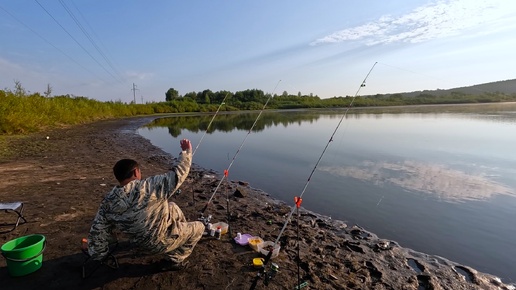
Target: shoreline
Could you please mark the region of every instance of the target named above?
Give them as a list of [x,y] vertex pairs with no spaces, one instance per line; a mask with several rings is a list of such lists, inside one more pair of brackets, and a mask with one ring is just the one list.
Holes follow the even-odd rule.
[[[192,266],[181,272],[156,273],[154,267],[157,256],[142,256],[129,247],[121,249],[118,257],[121,268],[115,272],[105,269],[98,270],[93,276],[84,281],[77,273],[84,258],[78,250],[80,239],[86,234],[101,199],[115,183],[110,167],[120,158],[134,158],[142,163],[144,177],[166,171],[175,159],[135,132],[139,127],[161,116],[151,116],[107,121],[38,133],[13,143],[17,148],[15,156],[0,161],[0,173],[8,177],[0,182],[0,200],[21,199],[26,204],[25,215],[30,221],[9,234],[0,234],[1,243],[25,234],[40,233],[47,237],[48,243],[42,269],[30,275],[31,279],[15,279],[8,277],[5,259],[0,260],[0,277],[8,288],[36,289],[39,285],[47,285],[51,289],[69,288],[92,289],[155,289],[160,287],[170,289],[238,289],[250,287],[257,273],[250,264],[251,258],[261,256],[250,249],[235,244],[227,233],[220,241],[204,239],[197,245],[190,259]],[[428,289],[516,289],[513,285],[504,284],[496,277],[448,260],[442,257],[429,255],[401,247],[395,241],[385,240],[357,226],[349,227],[343,222],[303,209],[299,220],[300,238],[296,231],[298,217],[294,214],[279,242],[281,246],[280,255],[273,261],[279,265],[280,271],[269,288],[278,289],[293,289],[297,283],[298,268],[303,281],[309,282],[309,289],[417,289],[422,286]],[[224,194],[219,194],[208,207],[215,220],[227,221],[227,205],[230,206],[230,228],[234,237],[237,232],[257,235],[267,240],[275,240],[292,206],[242,182],[232,181],[224,184]],[[203,177],[218,172],[195,165],[177,197],[172,199],[183,209],[189,221],[197,219],[199,213],[219,179]],[[243,198],[232,196],[237,189],[245,194]],[[301,264],[297,265],[297,243],[301,249],[299,257]],[[261,282],[256,289],[265,289]]]

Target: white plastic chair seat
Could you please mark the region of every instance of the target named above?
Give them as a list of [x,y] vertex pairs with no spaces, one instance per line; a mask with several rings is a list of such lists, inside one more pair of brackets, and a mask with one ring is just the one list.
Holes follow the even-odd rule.
[[22,202],[15,202],[11,203],[0,203],[0,210],[15,210],[23,205]]

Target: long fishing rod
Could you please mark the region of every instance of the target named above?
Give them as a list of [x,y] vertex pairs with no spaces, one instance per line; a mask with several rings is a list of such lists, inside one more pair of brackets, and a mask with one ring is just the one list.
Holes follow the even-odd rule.
[[[333,139],[341,124],[344,118],[345,118],[355,99],[358,95],[360,91],[365,85],[367,79],[377,63],[376,61],[371,68],[362,82],[360,86],[353,97],[345,112],[338,123],[330,138],[311,172],[309,176],[299,197],[295,197],[296,206],[293,206],[281,230],[272,247],[274,249],[278,243],[287,226],[292,215],[297,208],[297,204],[300,203],[309,183],[321,160]],[[263,271],[266,271],[266,266],[270,259],[272,255],[272,250],[270,250],[263,263]],[[258,273],[258,274],[252,284],[250,290],[254,290],[260,277],[262,273]],[[301,287],[297,284],[297,288]]]
[[[204,138],[211,126],[214,120],[221,108],[225,103],[226,98],[229,96],[230,92],[228,92],[225,96],[222,101],[219,105],[215,113],[211,119],[206,129],[201,137],[201,138],[194,150],[192,154],[192,158],[194,156],[197,150],[202,142]],[[192,186],[192,204],[195,204],[195,197],[193,188],[193,184]]]
[[[279,80],[274,89],[266,101],[266,102],[260,111],[258,115],[241,144],[240,146],[233,157],[228,167],[224,170],[224,174],[220,180],[218,184],[210,198],[204,207],[201,211],[201,218],[199,218],[203,221],[207,221],[206,220],[203,215],[209,205],[213,199],[224,179],[227,178],[229,171],[237,157],[240,151],[244,145],[248,137],[257,123],[261,115],[262,114],[273,95],[277,87],[281,81],[282,80]],[[208,220],[209,222],[209,218],[208,216]]]

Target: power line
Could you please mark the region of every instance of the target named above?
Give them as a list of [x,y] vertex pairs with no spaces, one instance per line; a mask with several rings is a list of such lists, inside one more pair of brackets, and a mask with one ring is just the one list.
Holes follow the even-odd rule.
[[64,28],[50,12],[46,10],[38,0],[35,0],[36,3],[53,19],[70,37],[71,38],[90,56],[93,60],[111,76],[117,81],[121,83],[121,80],[118,79],[109,71],[92,55]]
[[[81,17],[86,24],[89,28],[93,35],[104,49],[107,55],[114,63],[115,68],[117,68],[116,60],[113,59],[110,55],[109,49],[103,44],[102,40],[95,32],[95,31],[81,12],[79,8],[75,5],[74,1],[70,1]],[[125,80],[126,79],[122,78],[124,81],[125,83]]]
[[15,20],[21,24],[29,30],[48,44],[57,50],[69,59],[76,64],[102,81],[106,81],[104,79],[97,75],[93,72],[82,65],[80,63],[70,56],[63,51],[37,32],[23,22],[8,11],[4,8],[0,6],[0,10],[1,9]]
[[84,28],[79,21],[65,3],[61,0],[59,0],[59,1],[63,7],[71,17],[79,28],[88,39],[97,51],[103,58],[106,62],[117,75],[120,79],[123,79],[120,74],[114,67],[110,61],[102,51]]

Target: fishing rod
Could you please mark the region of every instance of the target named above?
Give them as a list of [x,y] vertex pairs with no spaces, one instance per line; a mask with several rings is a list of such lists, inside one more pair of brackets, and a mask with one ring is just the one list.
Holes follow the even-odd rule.
[[[229,96],[230,92],[228,92],[225,96],[220,104],[217,109],[215,113],[211,119],[206,129],[201,137],[201,138],[194,150],[192,154],[192,159],[195,154],[197,150],[202,142],[204,138],[211,126],[214,120],[221,108],[225,103],[226,98]],[[195,204],[195,196],[193,188],[193,183],[191,188],[192,194],[192,204]]]
[[281,80],[279,80],[275,87],[273,91],[267,99],[264,105],[260,111],[258,115],[238,149],[232,159],[228,167],[224,170],[224,174],[220,180],[209,200],[201,211],[201,217],[199,218],[206,226],[210,219],[211,219],[211,215],[207,217],[204,217],[204,213],[209,205],[213,199],[224,179],[228,177],[229,171],[246,141],[248,137],[251,133],[258,121],[260,117],[273,95]]
[[[272,247],[272,250],[270,250],[263,263],[263,273],[258,273],[249,290],[254,290],[256,287],[259,279],[262,275],[266,275],[266,266],[271,258],[274,249],[278,243],[285,230],[288,223],[293,214],[296,209],[300,205],[303,196],[310,182],[312,177],[330,144],[331,143],[343,120],[345,118],[355,99],[358,95],[360,91],[365,85],[367,79],[378,62],[375,62],[371,68],[362,82],[360,86],[353,97],[345,112],[341,118],[332,134],[310,174],[299,197],[295,197],[296,206],[293,206],[281,230]],[[296,290],[302,287],[298,284]]]

